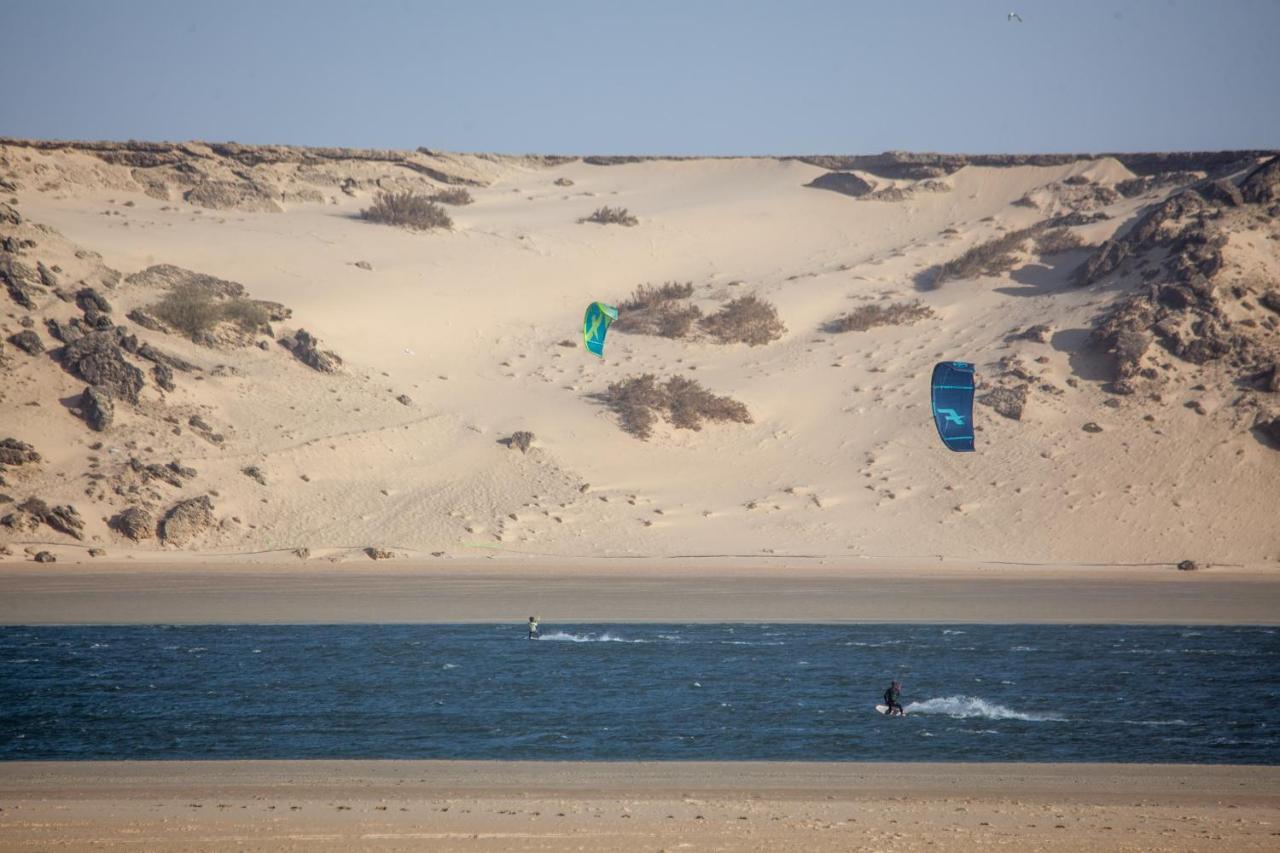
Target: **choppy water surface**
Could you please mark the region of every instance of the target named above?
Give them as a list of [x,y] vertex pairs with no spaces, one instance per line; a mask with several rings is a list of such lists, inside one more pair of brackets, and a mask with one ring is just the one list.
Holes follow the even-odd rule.
[[[1090,761],[1280,763],[1280,637],[1273,628],[1232,627],[817,625],[545,625],[543,639],[530,643],[520,625],[412,625],[0,628],[0,759],[357,758],[552,759],[764,759],[886,761]],[[907,719],[887,719],[872,710],[890,679],[903,681]]]

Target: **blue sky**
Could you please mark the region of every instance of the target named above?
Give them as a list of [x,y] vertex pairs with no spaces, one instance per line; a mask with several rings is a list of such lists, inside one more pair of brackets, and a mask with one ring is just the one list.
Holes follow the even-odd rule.
[[[725,0],[562,0],[244,2],[0,0],[0,135],[66,139],[233,140],[242,142],[506,152],[696,154],[870,153],[890,149],[972,152],[1180,150],[1280,147],[1280,3],[1275,0],[1001,0],[729,2]],[[1011,8],[1023,17],[1021,25],[1006,20]]]

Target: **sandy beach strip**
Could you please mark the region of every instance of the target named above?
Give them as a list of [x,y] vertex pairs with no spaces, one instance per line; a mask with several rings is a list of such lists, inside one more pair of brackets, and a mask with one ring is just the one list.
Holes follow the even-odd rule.
[[973,850],[1004,844],[1023,850],[1145,850],[1274,849],[1280,834],[1280,767],[1084,764],[581,763],[382,761],[16,762],[0,764],[0,850],[64,849],[69,850],[538,850]]
[[177,567],[154,564],[39,567],[29,564],[8,565],[0,573],[0,624],[444,623],[522,621],[534,613],[547,623],[634,622],[894,622],[1212,624],[1280,624],[1280,575],[1263,571],[1220,569],[1190,573],[1152,567],[909,566],[877,565],[758,567],[723,565],[678,566],[646,564],[569,566],[458,564],[441,567],[404,562],[392,568],[339,564],[317,567],[190,563]]

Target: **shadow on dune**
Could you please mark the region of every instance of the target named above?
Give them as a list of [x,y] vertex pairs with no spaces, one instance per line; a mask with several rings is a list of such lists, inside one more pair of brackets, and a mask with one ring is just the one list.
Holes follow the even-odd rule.
[[1072,372],[1079,378],[1086,381],[1107,382],[1111,380],[1114,372],[1110,358],[1093,343],[1090,338],[1092,330],[1087,328],[1077,328],[1058,331],[1051,337],[1050,344],[1056,351],[1067,353]]

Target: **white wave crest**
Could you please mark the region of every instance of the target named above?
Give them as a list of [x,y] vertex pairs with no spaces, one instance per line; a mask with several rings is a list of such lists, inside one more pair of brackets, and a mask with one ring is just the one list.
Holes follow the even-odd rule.
[[958,695],[910,703],[905,708],[907,713],[937,714],[958,718],[1010,719],[1028,721],[1065,721],[1064,717],[1047,714],[1024,713],[985,700],[978,697]]
[[648,641],[641,639],[628,639],[612,635],[606,632],[598,635],[592,634],[575,634],[558,631],[539,635],[539,640],[544,641],[572,642],[577,643],[604,642],[629,643],[643,643]]

